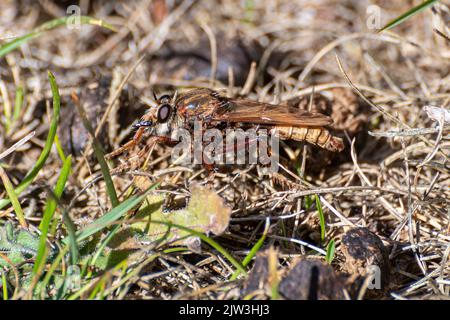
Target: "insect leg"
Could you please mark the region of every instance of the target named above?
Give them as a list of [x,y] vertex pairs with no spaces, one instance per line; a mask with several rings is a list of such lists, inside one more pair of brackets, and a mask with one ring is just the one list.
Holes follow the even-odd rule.
[[140,127],[136,132],[132,140],[131,140],[122,146],[115,150],[105,156],[106,159],[110,159],[115,157],[134,147],[135,146],[142,140],[145,129],[144,127]]
[[[122,172],[126,170],[136,170],[142,166],[146,158],[149,151],[155,144],[162,143],[170,144],[178,141],[171,140],[170,137],[160,136],[151,136],[146,142],[143,148],[133,155],[125,160],[125,162],[120,165],[112,170],[113,173],[117,173]],[[142,139],[142,135],[136,137],[136,140],[132,140],[120,148],[110,153],[118,155],[126,150],[131,148],[139,143]]]

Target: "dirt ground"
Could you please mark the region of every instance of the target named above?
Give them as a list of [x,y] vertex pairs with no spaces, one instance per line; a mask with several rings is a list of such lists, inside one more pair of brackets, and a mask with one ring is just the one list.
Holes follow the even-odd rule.
[[[0,47],[51,20],[71,16],[71,23],[46,30],[0,58],[0,154],[34,131],[34,136],[5,156],[0,156],[3,183],[0,187],[0,199],[11,198],[4,187],[6,174],[13,186],[19,186],[38,160],[47,142],[54,108],[48,70],[54,75],[62,99],[57,134],[48,158],[31,183],[17,195],[25,220],[21,222],[16,207],[8,202],[0,206],[0,229],[11,223],[16,236],[20,231],[36,240],[42,232],[43,217],[51,201],[57,198],[46,241],[50,254],[31,286],[25,281],[39,254],[36,246],[17,249],[18,240],[0,244],[0,259],[6,262],[14,250],[22,255],[17,264],[0,264],[2,272],[11,275],[9,297],[32,298],[38,290],[44,298],[170,299],[450,299],[450,39],[450,1],[441,1],[388,31],[376,33],[385,24],[421,1],[246,0],[218,1],[135,0],[121,1],[16,1],[0,1]],[[222,166],[211,171],[200,165],[171,163],[171,146],[164,144],[151,145],[147,136],[135,147],[108,161],[119,204],[157,184],[146,199],[148,206],[128,207],[108,225],[79,243],[79,289],[57,290],[59,280],[66,281],[65,264],[74,263],[72,250],[61,251],[70,232],[68,221],[80,233],[116,208],[92,144],[92,139],[78,111],[75,94],[105,153],[112,152],[132,139],[136,130],[131,126],[157,104],[154,96],[181,94],[192,88],[212,88],[225,97],[285,105],[326,115],[334,121],[327,129],[346,145],[342,152],[333,152],[299,141],[280,141],[278,172],[265,174],[259,165]],[[199,231],[200,235],[166,232],[166,238],[157,239],[133,223],[144,210],[175,216],[171,221]],[[184,215],[207,210],[224,219],[217,233],[217,222],[200,229]],[[72,154],[71,171],[60,197],[55,190],[65,159]],[[77,23],[77,13],[107,22],[114,30],[91,24]],[[23,88],[23,102],[17,111],[18,88]],[[104,265],[92,260],[106,256]],[[190,211],[196,201],[200,211]],[[244,270],[239,274],[235,261]]]

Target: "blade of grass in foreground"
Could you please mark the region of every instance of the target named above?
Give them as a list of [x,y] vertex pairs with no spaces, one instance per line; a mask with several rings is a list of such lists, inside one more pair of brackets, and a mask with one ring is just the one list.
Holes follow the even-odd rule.
[[68,212],[65,208],[62,213],[63,219],[63,223],[65,224],[68,236],[71,258],[72,265],[74,265],[78,262],[79,252],[76,239],[76,227],[75,225],[68,214]]
[[400,24],[406,20],[422,11],[439,1],[440,0],[427,0],[416,6],[412,8],[403,14],[387,23],[384,27],[377,32],[381,32],[392,28]]
[[[65,25],[72,24],[73,17],[69,16],[66,17],[58,18],[47,22],[38,27],[27,34],[19,37],[1,46],[0,47],[0,58],[19,47],[21,45],[32,39],[33,39],[41,35],[46,31]],[[84,24],[97,25],[106,28],[110,30],[115,31],[114,27],[106,23],[101,20],[97,19],[87,16],[80,16],[79,21],[80,25]]]
[[99,245],[97,250],[93,255],[92,259],[87,263],[86,263],[81,272],[83,276],[88,269],[90,273],[86,276],[90,277],[92,272],[94,268],[88,268],[91,266],[95,266],[96,261],[97,261],[108,244],[113,238],[120,229],[121,225],[118,224],[113,227],[109,233],[105,238]]
[[149,192],[153,190],[159,186],[159,183],[156,183],[146,190],[142,195],[138,196],[133,196],[126,200],[121,203],[110,211],[89,225],[81,231],[77,233],[77,241],[79,242],[98,232],[114,223],[123,216],[129,211],[141,203],[145,199]]
[[8,94],[8,90],[4,81],[0,81],[0,95],[2,99],[3,113],[2,121],[4,125],[6,133],[9,134],[10,130],[11,130],[12,120],[12,109],[10,101]]
[[63,162],[66,160],[66,155],[65,157],[64,151],[61,145],[57,134],[55,137],[55,141],[54,141],[58,154],[60,158]]
[[23,87],[19,86],[16,90],[15,102],[13,114],[13,121],[17,121],[19,119],[22,109],[24,97],[24,91]]
[[2,280],[3,296],[3,300],[7,300],[9,299],[8,292],[8,286],[6,278],[6,276],[5,272],[2,272]]
[[331,264],[334,258],[335,250],[335,241],[333,240],[331,240],[327,246],[326,255],[326,260],[328,264]]
[[44,296],[44,292],[46,288],[57,268],[61,262],[66,253],[69,251],[69,245],[66,245],[58,254],[53,260],[48,270],[45,274],[45,276],[41,283],[41,287],[40,298],[42,300]]
[[27,223],[24,216],[23,210],[18,199],[17,195],[11,182],[3,168],[0,165],[0,176],[5,188],[9,198],[10,199],[16,215],[19,222],[22,227],[27,228]]
[[[16,187],[15,192],[16,195],[20,195],[32,182],[42,168],[46,161],[50,153],[53,144],[57,129],[59,119],[60,107],[60,99],[58,87],[55,78],[53,74],[49,70],[48,75],[53,96],[53,116],[51,122],[49,131],[45,145],[36,163],[20,184]],[[9,199],[0,199],[0,210],[12,201]]]
[[316,195],[315,194],[315,199],[317,208],[319,213],[320,226],[321,232],[321,241],[323,242],[325,239],[325,231],[326,233],[325,226],[325,219],[323,211],[319,197]]
[[36,274],[42,264],[44,264],[46,257],[45,258],[47,236],[50,224],[56,209],[57,203],[61,197],[63,192],[71,170],[71,162],[72,158],[69,155],[64,163],[57,181],[54,192],[54,197],[50,196],[46,204],[42,220],[39,226],[41,232],[38,251],[37,254],[33,270],[33,273]]
[[181,225],[168,222],[167,221],[151,220],[151,223],[163,224],[169,227],[169,228],[173,227],[188,232],[192,235],[198,237],[203,241],[210,245],[220,253],[232,263],[239,273],[247,274],[247,273],[244,267],[229,253],[219,244],[215,241],[204,234],[195,230],[189,228]]
[[73,91],[72,95],[72,99],[76,107],[83,122],[84,126],[89,133],[93,142],[93,147],[96,158],[100,165],[102,173],[106,186],[108,195],[110,199],[111,203],[113,207],[117,207],[119,204],[114,184],[112,178],[110,174],[108,165],[105,159],[103,150],[96,136],[91,124],[87,118],[86,113],[77,95]]
[[[263,234],[256,244],[255,244],[247,255],[242,262],[242,266],[246,267],[257,253],[262,246],[265,240],[270,226],[270,221],[268,217],[266,223],[265,228]],[[235,280],[239,275],[240,274],[239,270],[236,270],[233,274],[229,281],[231,281]]]

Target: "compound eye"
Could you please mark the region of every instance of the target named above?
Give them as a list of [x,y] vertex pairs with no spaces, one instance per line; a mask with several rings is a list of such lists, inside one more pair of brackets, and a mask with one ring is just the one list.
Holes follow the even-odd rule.
[[172,109],[172,107],[168,104],[164,104],[160,106],[157,111],[157,119],[159,123],[162,123],[167,122],[170,117]]
[[164,104],[166,104],[170,102],[171,101],[171,97],[168,95],[164,95],[159,98],[159,103]]

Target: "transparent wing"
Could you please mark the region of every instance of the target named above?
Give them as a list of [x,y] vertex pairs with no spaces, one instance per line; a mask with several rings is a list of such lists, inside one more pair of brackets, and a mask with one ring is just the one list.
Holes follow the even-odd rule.
[[237,122],[261,124],[283,125],[292,126],[306,127],[326,126],[332,124],[332,119],[325,115],[318,113],[314,113],[287,106],[279,105],[274,105],[266,103],[262,103],[244,99],[229,99],[227,105],[223,110],[223,112],[218,112],[213,119],[218,121],[231,122]]

